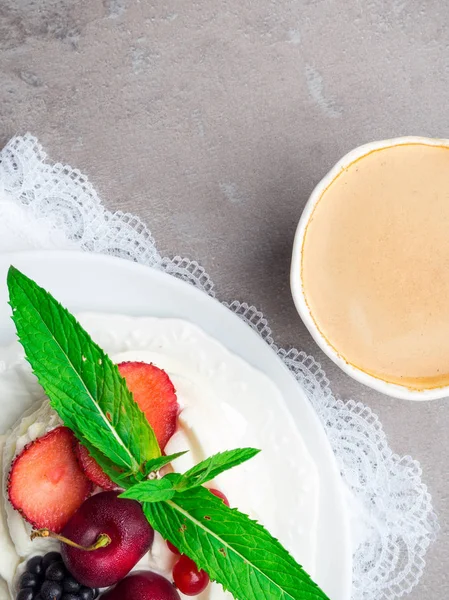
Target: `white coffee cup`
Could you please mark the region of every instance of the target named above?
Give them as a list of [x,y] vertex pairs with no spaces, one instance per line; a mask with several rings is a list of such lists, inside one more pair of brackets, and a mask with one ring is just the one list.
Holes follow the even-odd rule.
[[296,308],[304,323],[314,339],[323,352],[346,373],[354,379],[380,392],[397,398],[418,401],[438,399],[449,396],[449,386],[440,387],[429,389],[409,389],[408,387],[389,382],[369,374],[349,363],[329,343],[320,331],[306,302],[301,268],[304,240],[307,226],[316,205],[323,193],[340,173],[360,158],[377,150],[394,146],[412,144],[422,144],[434,146],[449,146],[449,140],[418,137],[403,137],[389,140],[378,141],[361,146],[346,154],[328,173],[318,184],[313,191],[304,209],[296,231],[293,248],[290,281],[292,294]]

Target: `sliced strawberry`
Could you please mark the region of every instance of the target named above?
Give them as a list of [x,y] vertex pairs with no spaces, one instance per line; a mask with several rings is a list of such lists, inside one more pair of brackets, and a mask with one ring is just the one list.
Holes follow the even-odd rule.
[[77,458],[81,468],[88,479],[98,486],[107,491],[112,491],[117,489],[116,485],[102,469],[93,457],[89,453],[86,447],[79,442],[76,442],[75,450]]
[[74,450],[75,439],[73,434],[67,427],[59,427],[27,445],[24,449],[15,459],[11,467],[8,482],[8,494],[10,502],[15,509],[21,512],[22,516],[36,528],[47,528],[55,532],[60,531],[92,491],[92,485],[81,469],[76,458]]
[[165,447],[170,438],[175,433],[179,409],[175,389],[169,377],[164,371],[153,365],[142,362],[125,362],[118,365],[119,371],[126,381],[128,387],[137,403],[146,416],[155,433],[161,449]]

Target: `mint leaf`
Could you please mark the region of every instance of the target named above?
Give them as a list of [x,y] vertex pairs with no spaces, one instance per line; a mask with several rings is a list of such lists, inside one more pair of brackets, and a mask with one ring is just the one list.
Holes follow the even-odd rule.
[[161,455],[155,435],[146,418],[134,400],[116,366],[69,312],[46,291],[12,266],[8,273],[8,285],[13,316],[19,339],[25,350],[26,357],[51,403],[63,421],[81,441],[85,440],[126,473],[137,474],[144,463]]
[[169,464],[177,458],[187,453],[189,451],[183,451],[174,454],[163,456],[149,460],[144,466],[144,472],[146,476],[152,472],[156,472],[166,465]]
[[230,591],[236,600],[329,600],[288,552],[260,525],[235,509],[230,509],[218,498],[202,486],[173,495],[172,499],[157,503],[144,503],[143,507],[146,517],[153,528],[196,563],[199,568],[205,570],[212,579],[222,584],[224,589]]
[[242,448],[221,452],[210,457],[199,463],[184,474],[177,488],[180,491],[199,486],[213,479],[223,472],[232,468],[252,458],[261,451],[253,448]]
[[173,481],[167,476],[159,479],[148,480],[135,485],[120,495],[120,498],[134,499],[141,502],[150,503],[158,502],[172,499],[176,492],[173,486]]

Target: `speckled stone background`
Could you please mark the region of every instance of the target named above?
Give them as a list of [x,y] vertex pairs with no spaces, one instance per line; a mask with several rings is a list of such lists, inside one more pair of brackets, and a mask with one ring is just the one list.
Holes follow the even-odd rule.
[[449,402],[409,403],[384,397],[350,380],[321,354],[297,317],[289,292],[288,275],[292,236],[303,206],[314,185],[341,156],[355,146],[371,140],[407,134],[449,137],[449,3],[441,0],[206,0],[199,2],[186,0],[0,0],[0,145],[15,133],[33,132],[54,158],[80,168],[89,175],[107,206],[139,214],[150,226],[162,253],[187,255],[199,259],[216,281],[216,291],[222,299],[242,299],[258,305],[270,320],[279,344],[299,347],[321,359],[337,394],[362,400],[378,412],[395,451],[420,459],[443,529],[428,556],[428,565],[421,583],[409,597],[414,600],[440,600],[449,596]]

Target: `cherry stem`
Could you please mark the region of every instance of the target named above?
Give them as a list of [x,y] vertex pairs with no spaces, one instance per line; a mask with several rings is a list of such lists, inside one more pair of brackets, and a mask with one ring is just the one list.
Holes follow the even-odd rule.
[[52,538],[77,549],[90,552],[108,546],[112,541],[109,535],[103,533],[99,535],[97,539],[91,546],[87,547],[82,546],[65,537],[55,533],[45,528],[41,529],[32,531],[31,536],[31,540],[38,538]]

